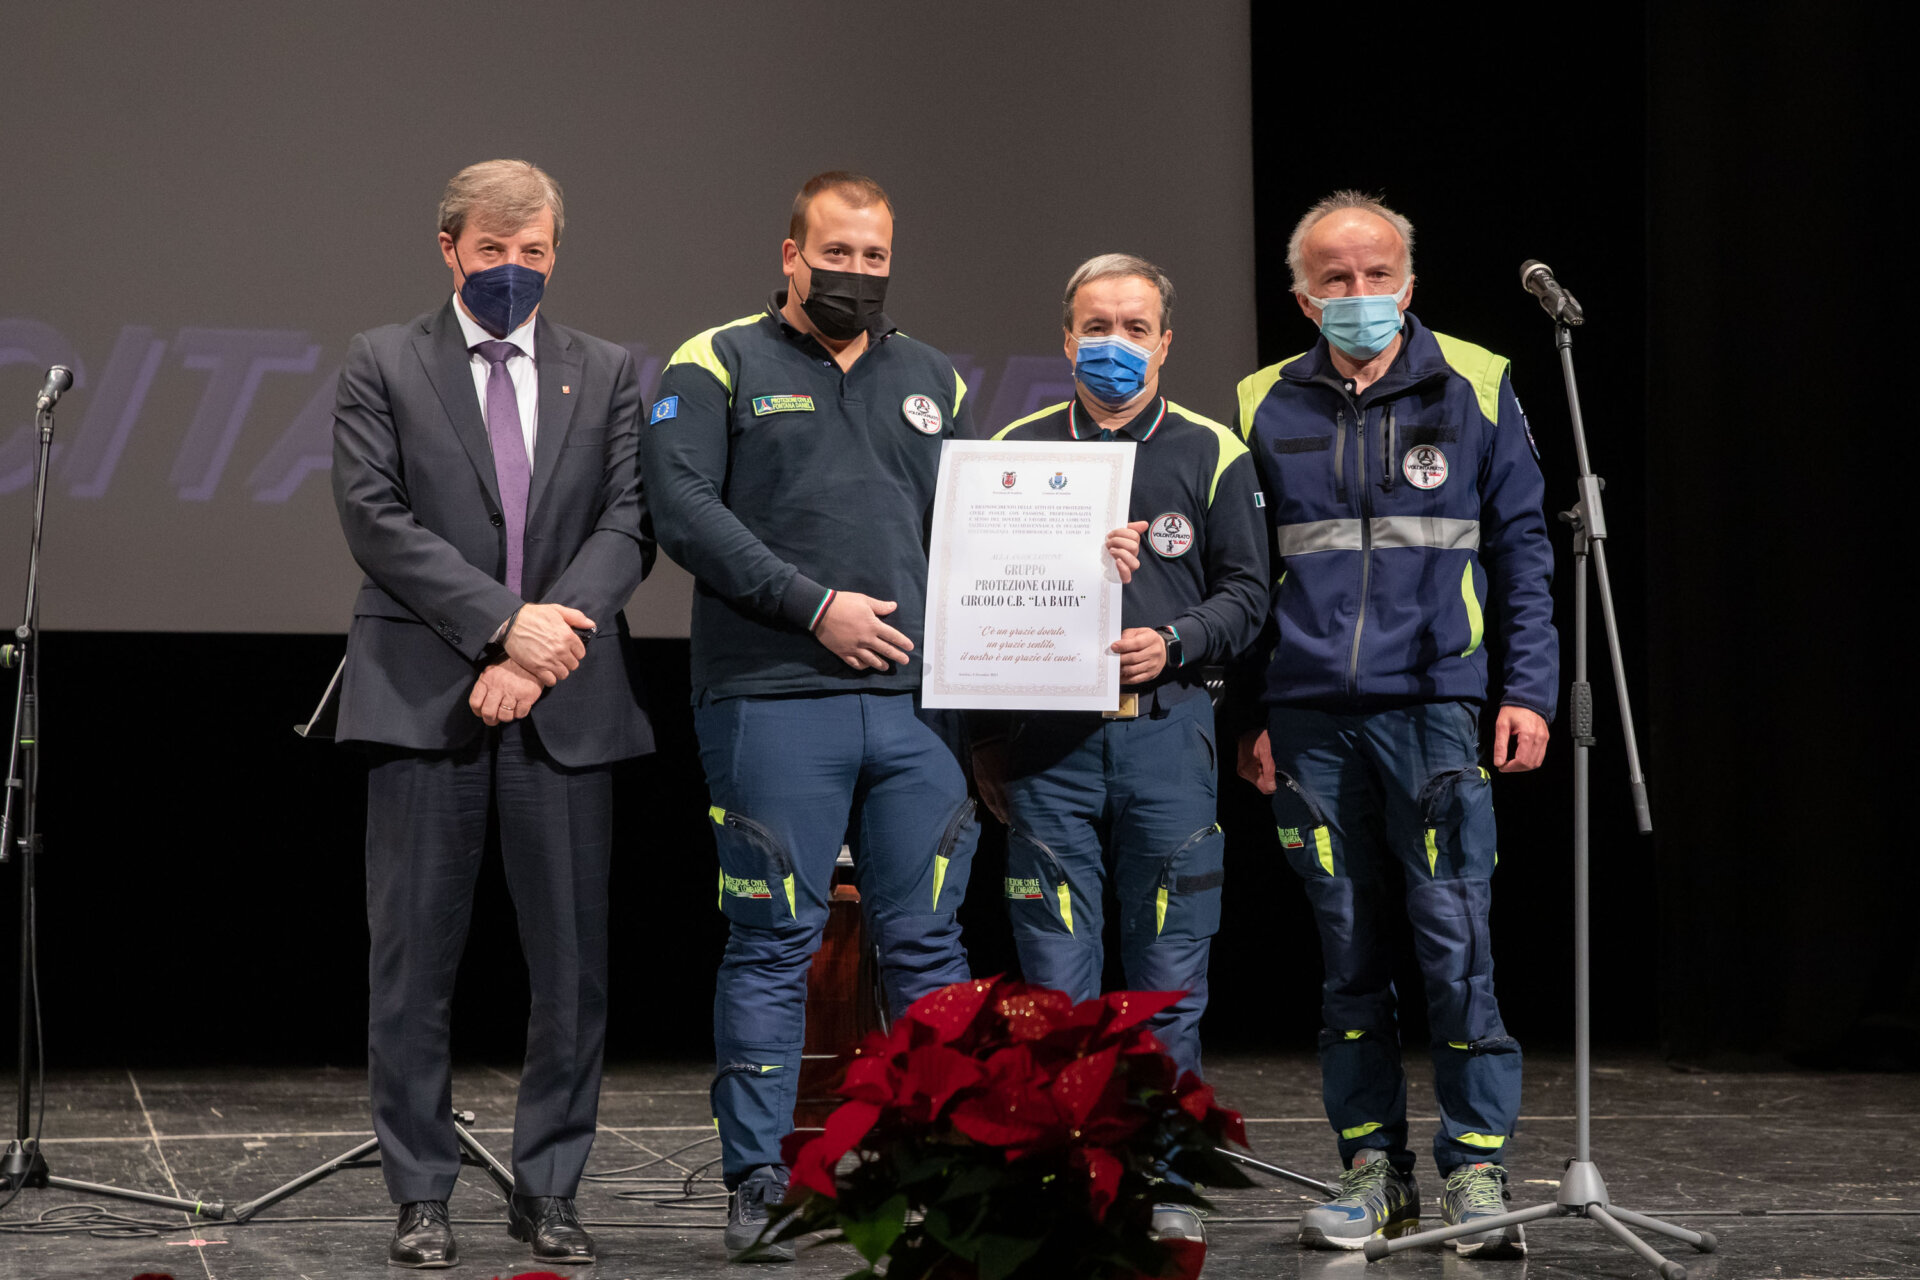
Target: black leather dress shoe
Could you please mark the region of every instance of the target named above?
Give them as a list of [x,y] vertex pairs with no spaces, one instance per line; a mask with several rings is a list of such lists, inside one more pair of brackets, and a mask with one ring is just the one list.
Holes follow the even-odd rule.
[[509,1201],[509,1233],[514,1239],[531,1243],[533,1255],[537,1260],[565,1264],[595,1262],[593,1239],[578,1221],[572,1197],[524,1197],[514,1194]]
[[390,1265],[421,1269],[452,1267],[458,1261],[458,1249],[452,1233],[446,1201],[423,1201],[404,1204],[401,1208],[394,1235],[389,1248]]

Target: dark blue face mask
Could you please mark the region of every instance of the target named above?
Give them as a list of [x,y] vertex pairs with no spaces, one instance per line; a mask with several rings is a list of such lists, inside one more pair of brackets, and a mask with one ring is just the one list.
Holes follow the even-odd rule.
[[477,323],[496,338],[501,338],[525,324],[541,301],[547,276],[540,272],[517,264],[509,263],[468,275],[460,290],[461,300]]

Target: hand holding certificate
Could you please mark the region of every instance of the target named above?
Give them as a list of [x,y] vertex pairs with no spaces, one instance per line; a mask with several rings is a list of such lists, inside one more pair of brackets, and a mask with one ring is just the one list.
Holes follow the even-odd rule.
[[943,446],[930,554],[922,702],[929,707],[1111,711],[1119,704],[1121,660],[1109,650],[1121,633],[1121,578],[1105,546],[1107,533],[1126,524],[1135,453],[1133,443],[1071,443],[950,440]]

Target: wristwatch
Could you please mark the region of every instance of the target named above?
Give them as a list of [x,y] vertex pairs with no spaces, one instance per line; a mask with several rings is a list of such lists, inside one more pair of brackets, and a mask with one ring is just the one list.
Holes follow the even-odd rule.
[[1177,631],[1172,625],[1154,629],[1156,633],[1160,636],[1165,644],[1167,665],[1172,668],[1178,668],[1184,664],[1183,644]]

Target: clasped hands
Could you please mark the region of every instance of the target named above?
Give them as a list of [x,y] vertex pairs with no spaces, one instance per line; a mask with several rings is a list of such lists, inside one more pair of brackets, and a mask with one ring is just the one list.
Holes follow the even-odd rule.
[[577,668],[585,653],[585,644],[575,630],[594,631],[597,625],[582,612],[569,606],[548,603],[523,605],[516,615],[504,641],[505,655],[483,669],[469,697],[469,708],[490,727],[527,716],[545,688],[551,688]]

